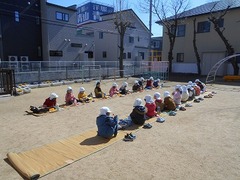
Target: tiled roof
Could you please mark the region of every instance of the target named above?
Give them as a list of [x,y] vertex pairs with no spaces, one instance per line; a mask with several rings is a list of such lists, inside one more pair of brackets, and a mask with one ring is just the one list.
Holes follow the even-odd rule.
[[[211,12],[215,12],[220,11],[226,9],[229,5],[230,7],[230,9],[239,8],[240,8],[240,0],[223,0],[219,1],[216,1],[208,3],[202,5],[186,11],[181,14],[180,18],[184,18],[188,17],[201,15],[210,13]],[[172,16],[166,19],[170,19],[168,20],[174,19],[174,16]],[[157,21],[157,23],[161,23],[161,21]]]

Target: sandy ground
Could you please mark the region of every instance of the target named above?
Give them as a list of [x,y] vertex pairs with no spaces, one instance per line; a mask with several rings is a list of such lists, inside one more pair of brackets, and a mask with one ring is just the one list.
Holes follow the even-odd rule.
[[[167,179],[165,180],[174,179],[222,179],[234,180],[240,179],[240,119],[239,115],[240,109],[240,86],[231,86],[214,84],[208,87],[208,92],[215,91],[218,93],[212,98],[206,99],[199,103],[193,103],[193,107],[188,107],[186,111],[178,111],[176,116],[165,116],[165,123],[153,122],[153,128],[149,129],[142,129],[136,132],[137,138],[135,141],[131,142],[120,141],[100,151],[82,159],[70,165],[41,178],[44,180],[63,180],[70,179],[75,180],[84,179],[127,179],[131,180],[140,179]],[[59,104],[64,103],[64,96],[68,85],[44,88],[32,89],[32,93],[14,97],[0,97],[0,137],[1,141],[0,146],[0,179],[4,180],[23,179],[10,165],[6,163],[5,159],[8,152],[19,152],[29,150],[36,147],[83,132],[96,127],[95,122],[101,106],[108,106],[114,114],[118,114],[120,118],[125,118],[131,111],[134,100],[138,97],[143,99],[146,94],[153,95],[155,91],[159,91],[162,95],[165,90],[172,90],[174,85],[178,84],[178,82],[166,82],[162,89],[130,94],[124,97],[118,97],[106,100],[101,100],[87,104],[69,108],[59,112],[37,117],[24,114],[30,105],[40,106],[46,97],[52,92],[56,92],[59,96],[58,100]],[[80,86],[84,86],[87,92],[92,92],[96,82],[83,83],[85,84],[77,83],[69,85],[73,88],[76,97]],[[102,82],[102,89],[107,93],[114,80],[107,80]],[[125,79],[120,79],[116,81],[120,86]],[[128,79],[127,82],[131,85],[135,79]]]

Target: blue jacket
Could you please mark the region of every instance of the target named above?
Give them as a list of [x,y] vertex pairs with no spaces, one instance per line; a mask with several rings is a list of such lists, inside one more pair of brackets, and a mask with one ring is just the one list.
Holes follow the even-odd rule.
[[117,133],[117,128],[118,118],[117,116],[113,117],[112,117],[105,115],[101,115],[97,117],[96,122],[98,129],[98,135],[106,138],[110,138],[115,134]]

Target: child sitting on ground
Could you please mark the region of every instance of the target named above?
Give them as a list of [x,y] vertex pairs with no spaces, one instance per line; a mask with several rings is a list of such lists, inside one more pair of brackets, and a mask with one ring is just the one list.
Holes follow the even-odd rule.
[[67,89],[67,91],[65,97],[65,101],[66,105],[73,105],[71,104],[77,105],[77,100],[74,95],[73,92],[72,88],[69,86]]
[[151,118],[155,116],[158,117],[158,115],[156,111],[156,105],[154,101],[155,100],[153,100],[151,95],[146,95],[144,99],[146,103],[145,106],[147,108],[147,112],[146,114],[147,118]]
[[119,93],[119,91],[117,87],[118,87],[117,83],[114,82],[112,85],[112,86],[109,91],[109,96],[112,97],[115,95],[118,95]]
[[155,92],[157,93],[154,93],[154,97],[156,106],[156,110],[159,115],[160,113],[161,112],[162,112],[164,108],[164,104],[162,99],[161,98],[161,94],[159,92]]
[[182,97],[181,101],[184,102],[188,101],[189,97],[189,93],[186,85],[183,85],[182,88]]
[[100,113],[99,115],[96,119],[97,129],[98,127],[97,135],[106,138],[112,138],[113,136],[116,137],[118,132],[118,116],[111,117],[110,114],[111,112],[109,108],[107,107],[103,107],[100,109]]
[[138,81],[139,86],[140,85],[142,91],[144,88],[144,82],[145,80],[142,76]]
[[125,95],[129,93],[129,90],[127,90],[128,84],[127,82],[123,82],[123,83],[119,90],[120,94]]
[[187,88],[189,95],[188,101],[190,101],[194,99],[195,97],[195,93],[194,89],[191,85],[187,85]]
[[171,97],[169,92],[167,91],[165,91],[164,94],[164,110],[170,111],[174,111],[176,109],[176,105],[172,97]]
[[136,81],[135,79],[134,84],[132,88],[133,93],[134,92],[138,92],[142,90],[140,85],[139,84],[137,80]]
[[91,92],[88,96],[85,92],[85,88],[84,87],[80,87],[79,93],[78,96],[78,101],[82,103],[86,102],[86,103],[90,102],[90,101],[92,98],[92,94]]
[[105,93],[103,93],[100,87],[100,81],[97,81],[96,84],[96,86],[94,90],[95,93],[95,97],[98,98],[105,98]]
[[145,88],[147,89],[151,89],[155,86],[153,86],[153,81],[154,81],[153,77],[151,77],[147,80]]
[[173,99],[177,107],[179,107],[181,104],[182,94],[182,90],[181,85],[177,85],[176,84],[175,89],[172,94],[173,95]]
[[195,82],[200,88],[201,90],[201,94],[205,93],[206,91],[206,85],[198,79],[196,79]]
[[199,86],[195,83],[192,84],[192,85],[194,89],[194,95],[196,96],[200,96],[201,92],[201,90]]
[[144,124],[146,119],[145,118],[146,110],[142,103],[142,100],[139,98],[138,97],[135,101],[133,106],[134,108],[131,113],[130,116],[133,123],[141,126],[142,125]]
[[160,84],[160,79],[156,79],[158,80],[154,80],[153,85],[154,88],[159,88],[160,86],[159,82]]

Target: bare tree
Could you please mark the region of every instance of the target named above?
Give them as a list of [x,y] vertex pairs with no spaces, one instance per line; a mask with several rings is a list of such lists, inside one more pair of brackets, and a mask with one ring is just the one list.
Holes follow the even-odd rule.
[[196,18],[194,18],[193,23],[193,43],[194,51],[197,61],[198,74],[201,75],[201,65],[200,67],[201,60],[200,55],[199,55],[197,46],[196,41],[197,40],[196,35],[197,34],[196,27]]
[[122,0],[120,0],[119,11],[116,12],[116,15],[114,19],[114,23],[115,27],[117,30],[119,34],[119,41],[120,41],[118,46],[120,51],[119,54],[119,63],[120,77],[122,78],[124,75],[124,67],[123,63],[124,53],[124,40],[125,34],[128,28],[130,28],[132,24],[130,20],[129,15],[127,11],[122,11],[122,5],[123,7]]
[[[168,62],[169,60],[169,72],[172,72],[172,68],[173,52],[176,37],[177,29],[179,22],[182,19],[183,15],[189,4],[189,0],[152,0],[152,13],[156,16],[157,16],[159,24],[160,24],[165,27],[165,33],[167,34],[169,41]],[[139,7],[145,12],[147,12],[149,6],[143,4]],[[150,0],[145,0],[145,4],[150,4]]]
[[[217,6],[219,2],[214,3],[214,4],[210,12],[210,16],[208,18],[210,22],[214,25],[214,29],[217,33],[223,42],[225,46],[227,51],[227,55],[229,56],[234,54],[235,52],[234,48],[232,46],[229,42],[224,33],[225,28],[220,26],[220,22],[222,21],[224,17],[228,12],[232,5],[234,5],[234,1],[228,1],[228,6],[224,9],[220,11],[214,11],[215,7]],[[230,60],[231,63],[234,71],[234,75],[238,75],[239,71],[239,67],[237,63],[236,58],[234,58]]]

